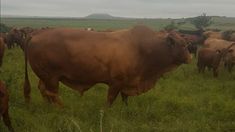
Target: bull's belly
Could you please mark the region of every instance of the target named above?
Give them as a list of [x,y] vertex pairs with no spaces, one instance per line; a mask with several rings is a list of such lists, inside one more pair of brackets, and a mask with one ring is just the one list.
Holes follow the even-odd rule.
[[146,81],[142,81],[132,84],[134,83],[130,84],[128,85],[130,86],[125,86],[127,87],[122,88],[121,92],[129,96],[136,96],[146,92],[153,88],[154,88],[156,81],[157,80],[144,80]]
[[60,81],[65,85],[75,90],[79,91],[82,96],[84,92],[88,90],[93,86],[98,83],[105,83],[105,81],[101,79],[102,80],[97,79],[93,80],[92,79],[84,80],[84,78],[82,79],[76,78],[78,79],[71,79],[64,77],[62,77]]

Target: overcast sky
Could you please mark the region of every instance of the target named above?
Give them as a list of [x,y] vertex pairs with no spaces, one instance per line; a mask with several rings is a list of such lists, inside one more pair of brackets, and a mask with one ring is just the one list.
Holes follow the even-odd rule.
[[198,16],[204,12],[210,15],[214,15],[235,17],[235,0],[1,0],[1,15],[9,15],[32,16],[43,16],[80,17],[86,16],[93,13],[107,13],[114,16],[128,17],[149,18],[177,18],[194,16]]

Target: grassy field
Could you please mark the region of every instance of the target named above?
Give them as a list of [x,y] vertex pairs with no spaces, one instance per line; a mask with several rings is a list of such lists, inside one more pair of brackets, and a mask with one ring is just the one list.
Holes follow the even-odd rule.
[[[173,19],[132,19],[112,20],[106,20],[86,19],[77,19],[49,18],[1,18],[1,23],[3,23],[9,26],[14,27],[25,27],[27,26],[35,28],[48,27],[61,27],[82,28],[86,28],[88,27],[93,28],[97,30],[108,29],[115,29],[126,28],[131,27],[138,24],[142,24],[147,25],[152,28],[155,29],[159,30],[163,29],[166,25],[170,24]],[[207,28],[214,28],[224,30],[235,30],[235,18],[221,17],[213,17],[212,19],[213,23],[212,25]],[[188,22],[184,25],[182,25],[177,28],[184,29],[188,29],[195,30],[195,28]],[[183,21],[183,19],[176,19],[173,21]]]
[[[6,50],[3,66],[1,69],[0,79],[5,81],[10,93],[10,113],[12,120],[13,126],[17,132],[97,132],[102,130],[104,132],[230,132],[235,131],[235,70],[231,75],[222,68],[218,78],[213,78],[211,73],[207,71],[204,75],[198,73],[196,67],[196,60],[194,59],[192,63],[188,65],[182,65],[176,70],[167,74],[157,82],[155,88],[146,93],[139,96],[129,98],[129,105],[125,106],[122,102],[120,97],[115,101],[112,108],[106,108],[105,106],[107,91],[107,86],[104,84],[98,84],[89,90],[82,96],[77,92],[61,84],[60,87],[60,94],[65,106],[62,110],[47,103],[43,100],[37,87],[38,79],[32,71],[30,71],[30,79],[32,87],[32,101],[29,106],[24,103],[23,93],[24,69],[24,59],[22,51],[18,48],[10,50]],[[86,22],[82,23],[76,23],[76,20],[34,20],[15,20],[4,19],[3,22],[11,26],[30,26],[35,27],[50,26],[59,27],[57,26],[76,27],[85,27]],[[90,23],[95,24],[97,29],[110,28],[122,28],[131,26],[137,23],[136,21],[109,22],[105,21],[97,20],[98,22],[93,21],[86,25],[90,27]],[[144,24],[151,25],[155,28],[162,28],[161,24],[151,21]],[[7,130],[0,121],[0,132],[4,132]]]
[[63,27],[82,28],[89,28],[87,27],[93,28],[97,30],[108,29],[115,29],[126,28],[131,27],[138,24],[144,24],[156,29],[160,29],[169,24],[171,20],[165,19],[156,19],[158,20],[152,19],[135,19],[115,20],[98,20],[92,19],[94,20],[86,19],[62,19],[50,18],[52,19],[46,18],[3,18],[1,22],[9,26],[23,27],[28,26],[36,28],[47,27],[45,26],[52,27]]

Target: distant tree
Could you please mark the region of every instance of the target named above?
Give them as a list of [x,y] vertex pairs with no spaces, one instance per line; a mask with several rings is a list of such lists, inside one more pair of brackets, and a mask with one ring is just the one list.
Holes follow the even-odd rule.
[[2,23],[0,23],[0,32],[5,33],[10,31],[11,29],[11,28]]
[[187,23],[185,19],[186,18],[181,18],[183,19],[180,19],[176,22],[178,26],[185,25]]
[[192,24],[199,30],[204,30],[204,29],[212,24],[212,17],[206,15],[206,13],[203,13],[203,14],[194,18],[192,18],[190,22],[192,23],[190,24]]
[[165,30],[169,31],[176,30],[178,28],[173,19],[170,24],[164,27]]

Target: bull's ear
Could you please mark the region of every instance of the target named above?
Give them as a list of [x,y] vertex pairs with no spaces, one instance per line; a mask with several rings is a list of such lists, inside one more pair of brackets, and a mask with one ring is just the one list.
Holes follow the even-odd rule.
[[176,43],[175,44],[174,36],[171,34],[170,33],[167,37],[167,43],[169,47],[174,47]]

